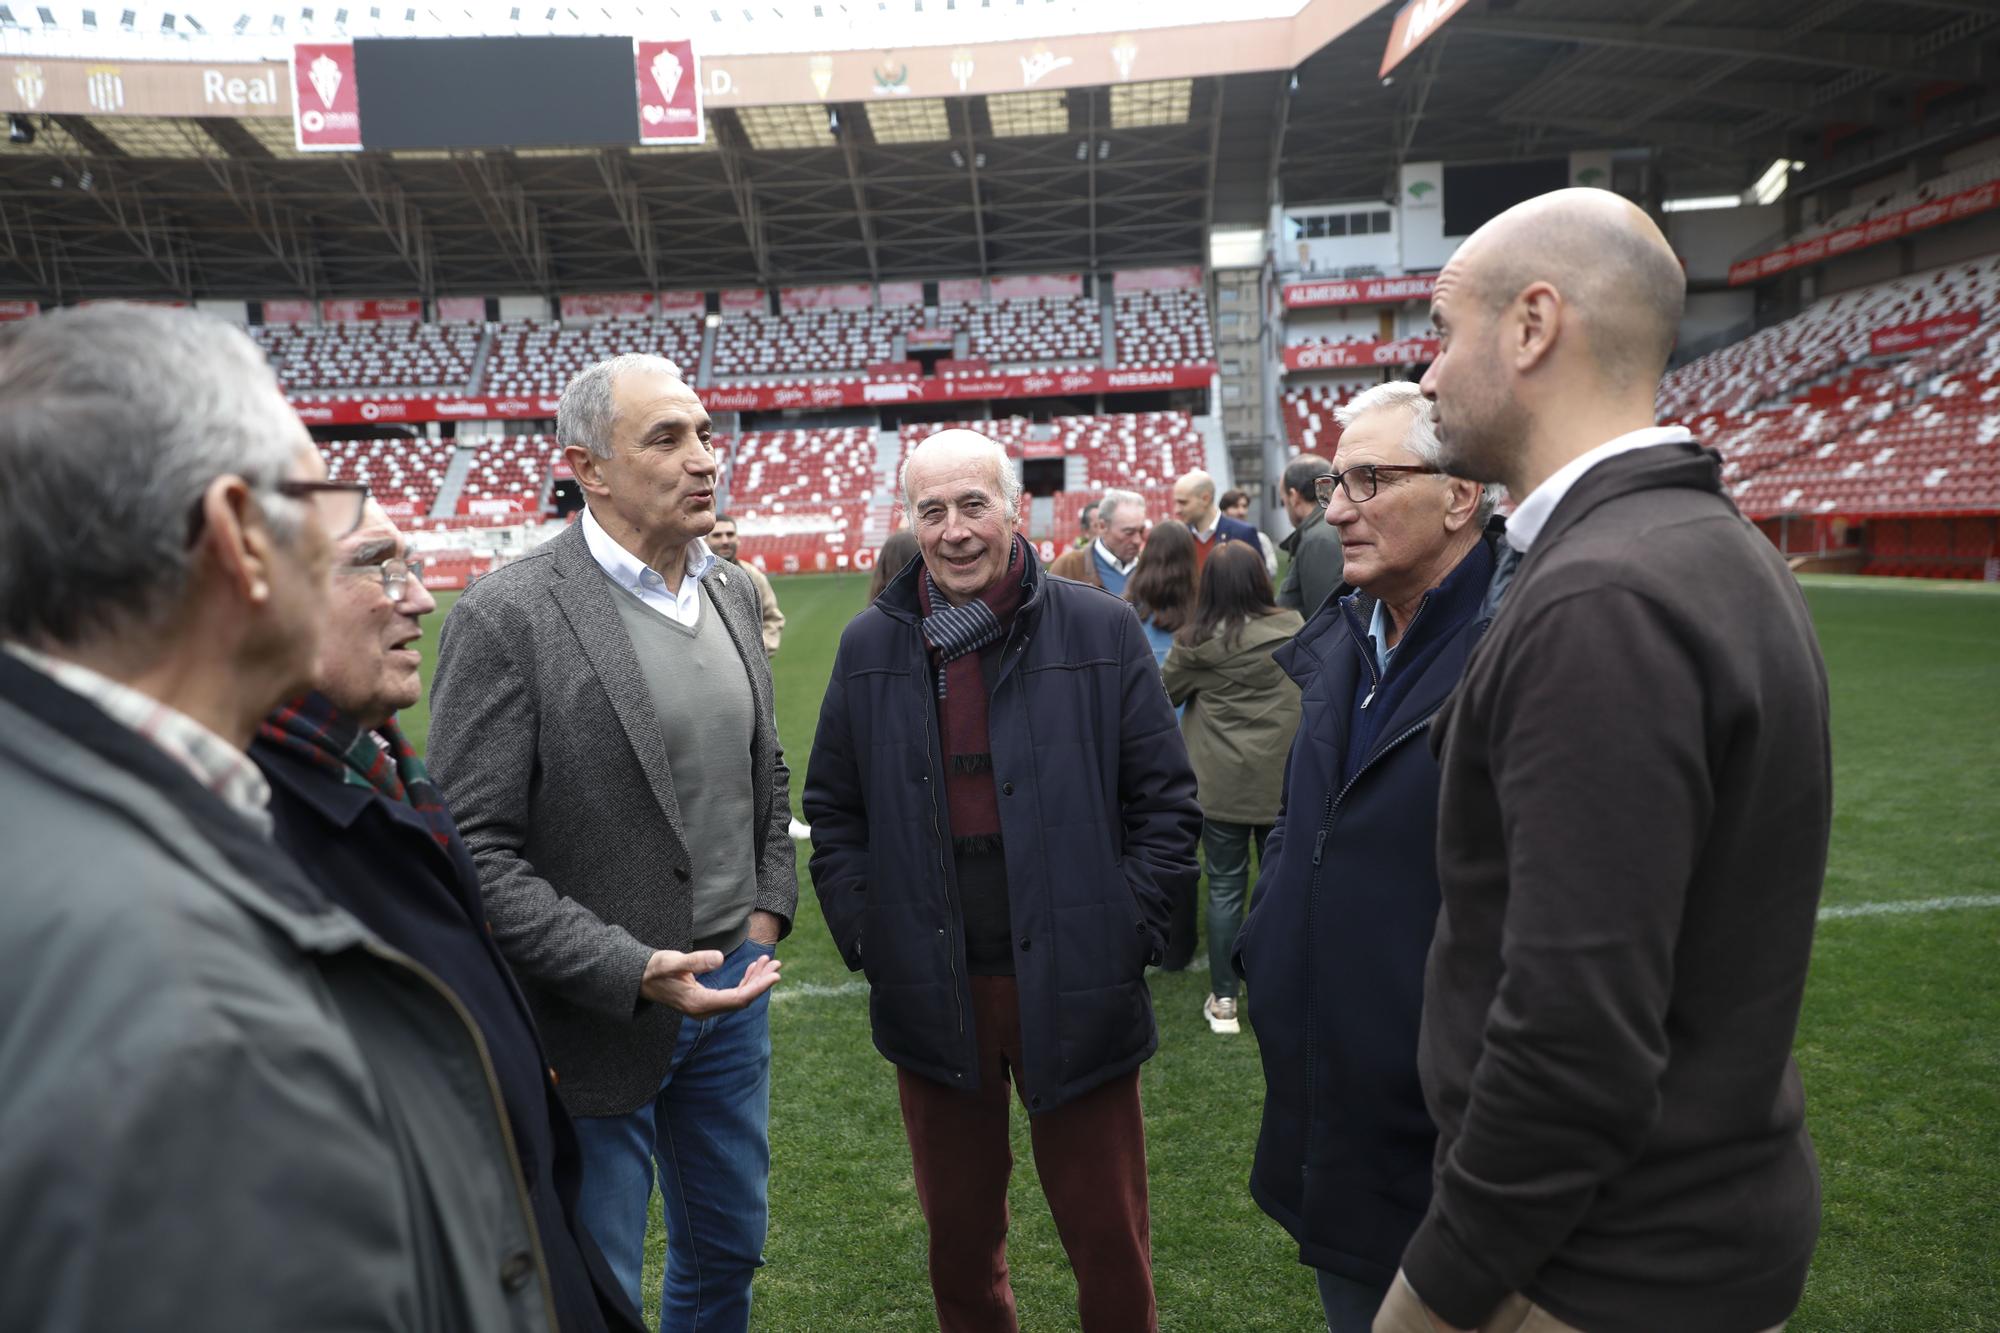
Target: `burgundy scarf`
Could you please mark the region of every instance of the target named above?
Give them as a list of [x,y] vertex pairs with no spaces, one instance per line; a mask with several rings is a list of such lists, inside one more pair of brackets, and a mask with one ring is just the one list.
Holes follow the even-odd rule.
[[1023,598],[1024,561],[1030,557],[1026,541],[1017,534],[1004,575],[965,607],[952,607],[938,593],[927,568],[918,581],[923,635],[937,669],[938,710],[945,760],[950,831],[955,846],[964,851],[993,851],[999,848],[1000,824],[988,735],[988,695],[980,663],[979,650],[1005,636]]

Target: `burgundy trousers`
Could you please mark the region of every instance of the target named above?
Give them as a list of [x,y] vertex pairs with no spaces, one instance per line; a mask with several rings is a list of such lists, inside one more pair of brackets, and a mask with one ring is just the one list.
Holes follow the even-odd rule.
[[[1008,1132],[1010,1078],[1024,1105],[1030,1091],[1020,1085],[1021,1042],[1015,978],[974,976],[970,978],[979,1050],[979,1089],[962,1092],[899,1068],[899,1098],[914,1165],[916,1192],[929,1229],[929,1274],[942,1333],[1016,1333],[1018,1326],[1006,1255],[1007,1188],[1013,1162]],[[1053,1219],[1078,1282],[1078,1306],[1083,1333],[1156,1333],[1158,1326],[1150,1263],[1150,1232],[1143,1123],[1136,1070],[1029,1121],[1035,1164]]]

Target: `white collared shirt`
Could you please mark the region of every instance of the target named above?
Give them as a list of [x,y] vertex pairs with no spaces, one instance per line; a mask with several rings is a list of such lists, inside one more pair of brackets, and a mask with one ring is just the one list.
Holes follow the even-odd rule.
[[273,825],[268,808],[271,795],[269,782],[244,752],[187,714],[81,664],[51,657],[19,643],[6,643],[5,650],[155,744],[267,838]]
[[684,573],[678,592],[668,590],[664,578],[629,552],[605,531],[587,507],[581,520],[588,549],[601,568],[615,583],[633,593],[645,604],[685,627],[694,627],[699,623],[701,579],[714,567],[717,558],[700,537],[687,546]]
[[1219,509],[1212,518],[1205,530],[1194,530],[1193,535],[1197,541],[1205,544],[1213,538],[1219,527],[1221,515]]
[[1128,577],[1136,566],[1136,559],[1122,563],[1105,545],[1100,538],[1094,541],[1095,555],[1120,575]]
[[1509,545],[1518,552],[1526,553],[1562,499],[1587,472],[1599,464],[1624,453],[1647,447],[1692,441],[1691,431],[1681,426],[1664,427],[1656,426],[1627,433],[1581,454],[1559,469],[1520,501],[1506,522],[1505,535]]

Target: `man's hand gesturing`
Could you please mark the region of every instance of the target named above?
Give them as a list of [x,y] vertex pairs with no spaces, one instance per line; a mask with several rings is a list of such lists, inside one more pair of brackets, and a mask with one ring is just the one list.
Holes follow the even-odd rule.
[[696,978],[721,966],[725,957],[720,951],[708,950],[685,953],[673,950],[659,950],[651,956],[641,980],[641,996],[696,1018],[744,1008],[779,981],[780,963],[776,957],[759,957],[753,960],[736,986],[720,990],[705,986]]

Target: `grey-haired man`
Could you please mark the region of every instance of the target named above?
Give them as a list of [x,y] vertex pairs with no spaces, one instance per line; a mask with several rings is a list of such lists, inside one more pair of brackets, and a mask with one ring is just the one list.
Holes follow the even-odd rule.
[[703,543],[714,522],[716,466],[709,415],[670,361],[632,354],[581,372],[563,394],[556,427],[588,508],[565,534],[473,585],[445,621],[432,700],[430,759],[477,866],[495,936],[526,990],[584,1151],[579,1213],[637,1307],[649,1197],[656,1174],[663,1192],[669,1239],[661,1305],[662,1328],[729,1331],[748,1327],[751,1279],[765,1240],[770,1049],[766,992],[777,979],[776,943],[788,929],[797,894],[786,767],[776,732],[757,598],[748,580]]
[[28,321],[0,334],[0,877],[0,1284],[7,1327],[59,1330],[102,1328],[554,1329],[546,1268],[484,1047],[450,994],[325,898],[270,839],[269,787],[244,752],[262,714],[311,679],[335,542],[360,521],[366,488],[327,481],[324,464],[256,348],[240,331],[194,313],[107,305]]

